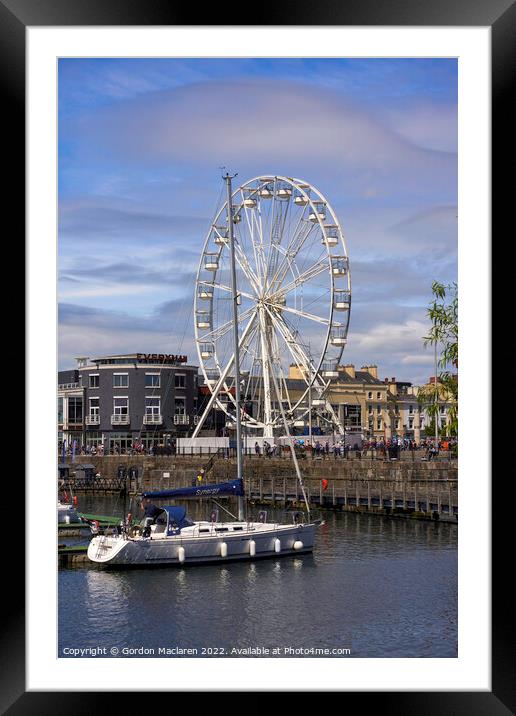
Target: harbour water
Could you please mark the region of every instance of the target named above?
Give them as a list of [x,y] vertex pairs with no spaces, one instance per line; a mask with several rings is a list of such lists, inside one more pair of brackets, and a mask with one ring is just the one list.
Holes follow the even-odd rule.
[[[325,524],[318,530],[314,554],[251,562],[193,567],[105,571],[87,566],[59,569],[59,605],[58,656],[63,658],[98,655],[124,658],[139,657],[318,657],[353,658],[376,657],[457,657],[457,525],[399,519],[340,512],[324,512]],[[127,507],[122,500],[112,497],[82,497],[78,508],[85,512],[122,515]],[[208,503],[201,507],[206,518],[211,508]],[[269,508],[269,520],[275,513]]]

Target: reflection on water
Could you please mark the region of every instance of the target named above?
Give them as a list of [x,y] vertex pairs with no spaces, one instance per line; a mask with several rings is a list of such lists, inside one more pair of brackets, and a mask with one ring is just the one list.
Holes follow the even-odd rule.
[[[147,570],[105,571],[90,568],[62,569],[59,573],[59,654],[66,646],[147,647],[222,647],[226,649],[252,647],[349,647],[353,657],[455,657],[457,653],[457,526],[386,518],[349,513],[325,513],[326,522],[318,529],[314,554],[244,563]],[[79,508],[86,512],[122,515],[129,505],[114,497],[83,499]]]

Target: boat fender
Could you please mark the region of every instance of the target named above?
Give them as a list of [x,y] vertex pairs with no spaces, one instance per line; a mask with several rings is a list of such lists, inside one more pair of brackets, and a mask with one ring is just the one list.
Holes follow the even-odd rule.
[[185,559],[185,548],[181,546],[178,549],[178,559],[180,563],[184,563]]
[[76,495],[73,498],[73,504],[76,508],[78,504],[78,499]]
[[227,557],[227,543],[223,542],[220,545],[220,556],[224,558]]
[[294,550],[299,550],[303,548],[303,542],[299,540],[296,540],[293,545]]
[[276,553],[279,553],[281,550],[281,542],[279,538],[276,538],[274,542],[274,549]]
[[250,540],[249,543],[249,550],[250,556],[254,557],[256,554],[256,543],[254,540]]

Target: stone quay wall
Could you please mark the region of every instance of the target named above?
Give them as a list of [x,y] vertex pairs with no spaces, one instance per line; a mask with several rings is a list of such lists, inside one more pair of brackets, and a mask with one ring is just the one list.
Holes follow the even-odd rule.
[[[206,481],[214,483],[236,478],[236,459],[219,457],[209,459],[205,456],[109,456],[77,456],[74,463],[68,462],[72,474],[77,464],[93,464],[102,477],[108,479],[117,478],[120,466],[129,471],[131,467],[138,470],[138,487],[143,490],[166,489],[190,485],[202,468],[206,471]],[[457,483],[458,477],[457,460],[415,461],[407,460],[393,461],[367,458],[359,459],[327,459],[307,458],[299,461],[304,481],[315,488],[323,478],[327,480],[405,482],[447,481]],[[244,459],[244,476],[249,479],[284,479],[295,478],[295,470],[291,460],[261,457]]]

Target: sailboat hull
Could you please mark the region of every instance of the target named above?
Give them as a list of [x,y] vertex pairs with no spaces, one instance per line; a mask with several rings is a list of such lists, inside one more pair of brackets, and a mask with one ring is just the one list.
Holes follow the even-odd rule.
[[108,566],[184,566],[211,563],[261,559],[260,558],[289,556],[311,552],[313,548],[316,524],[282,526],[264,525],[259,524],[245,529],[241,528],[233,532],[231,526],[222,528],[212,527],[210,534],[203,534],[203,527],[195,526],[173,537],[128,538],[124,536],[97,536],[91,540],[88,550],[88,556],[91,561]]

